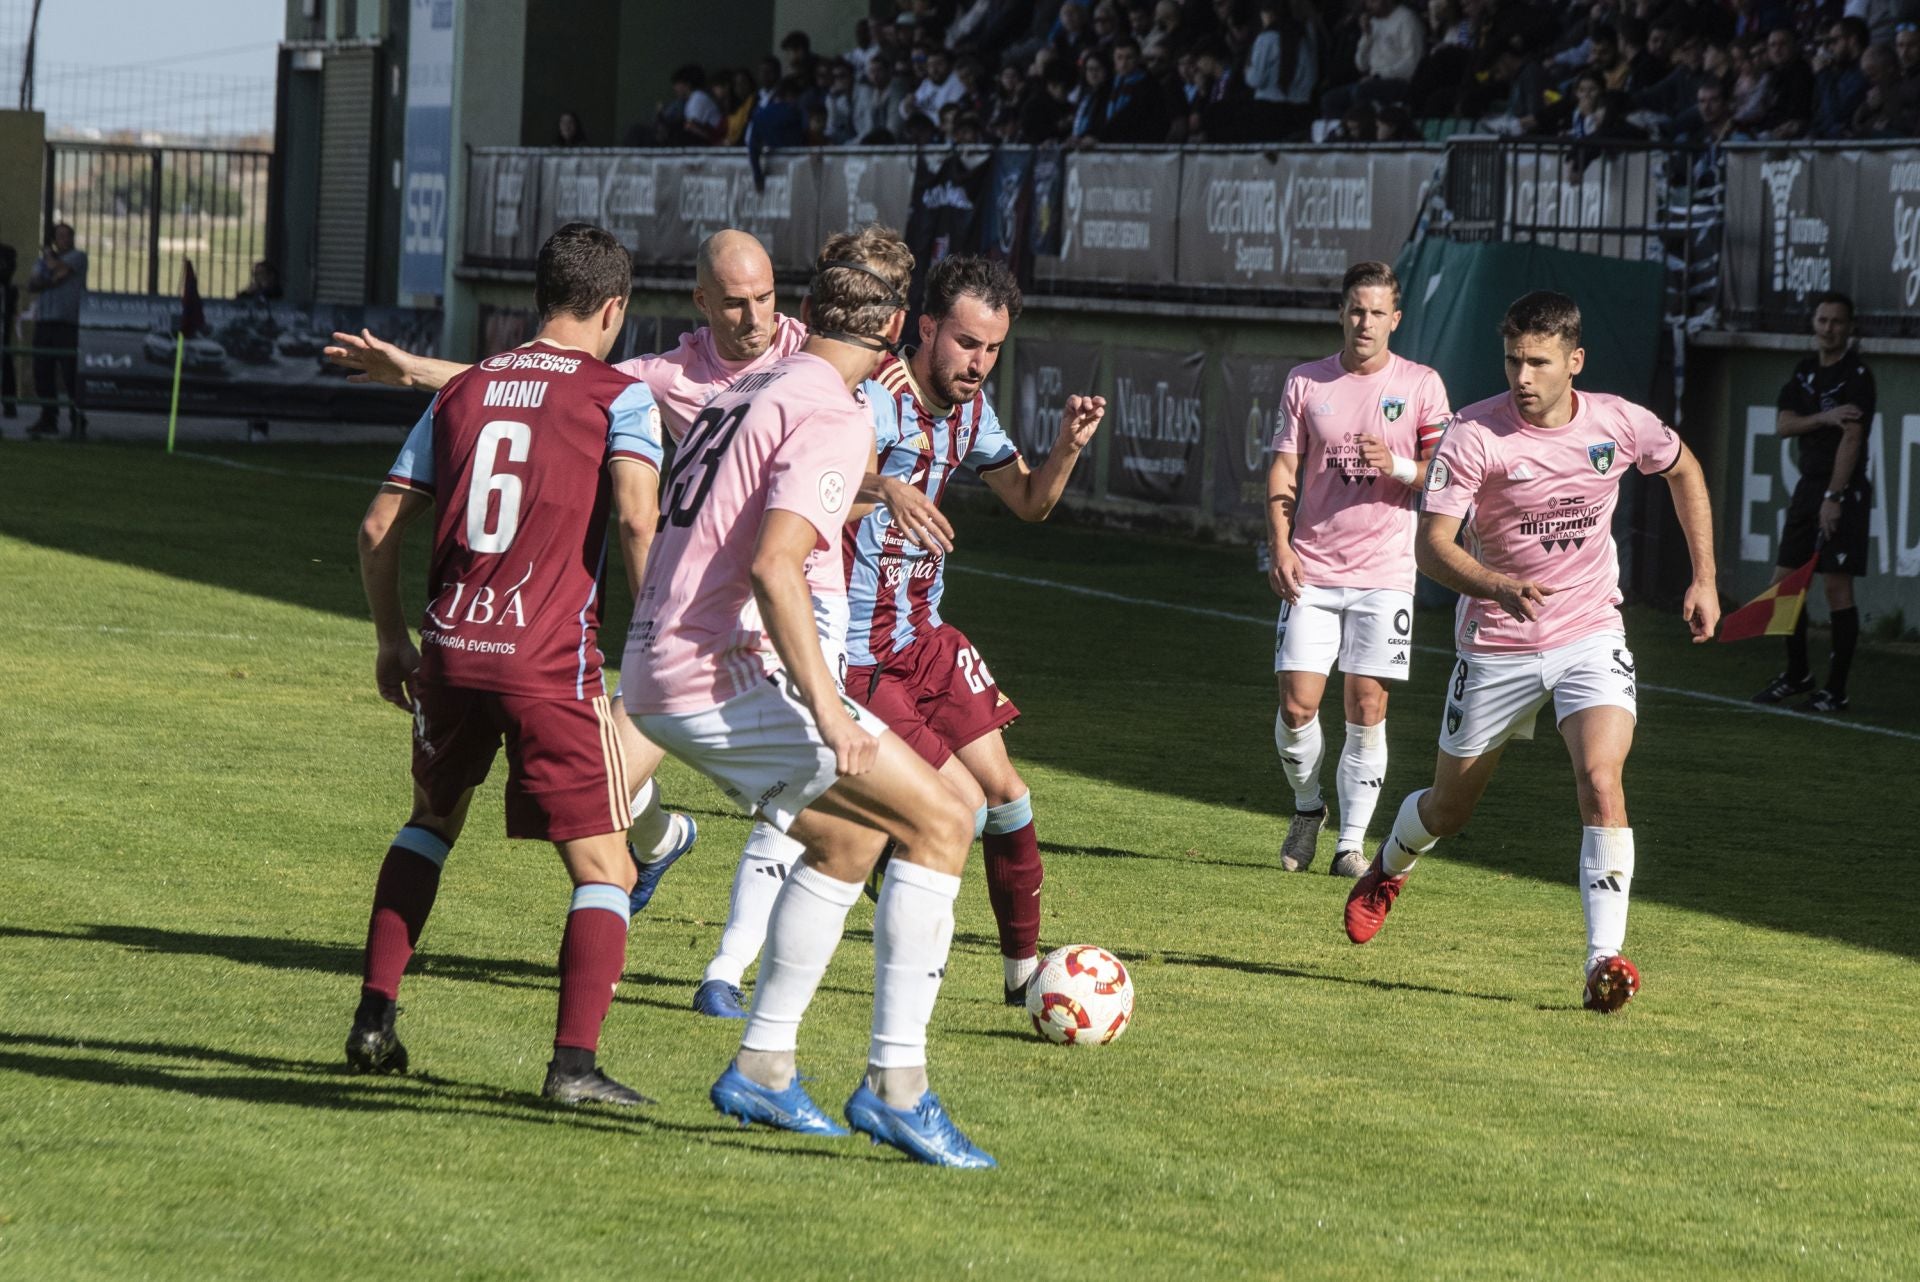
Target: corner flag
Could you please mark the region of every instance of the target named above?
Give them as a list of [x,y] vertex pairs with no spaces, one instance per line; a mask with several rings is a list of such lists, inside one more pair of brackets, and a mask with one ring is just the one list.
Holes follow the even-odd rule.
[[1818,558],[1817,552],[1814,557],[1762,593],[1752,601],[1730,613],[1722,620],[1717,639],[1724,642],[1741,640],[1759,636],[1787,635],[1793,632],[1803,609]]

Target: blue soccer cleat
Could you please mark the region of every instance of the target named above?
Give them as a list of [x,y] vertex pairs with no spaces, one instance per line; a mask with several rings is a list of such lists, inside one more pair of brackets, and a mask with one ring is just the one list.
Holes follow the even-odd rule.
[[632,843],[628,843],[629,854],[635,865],[637,874],[635,884],[630,894],[630,914],[638,914],[648,905],[667,869],[680,858],[692,849],[697,839],[697,825],[691,816],[673,813],[669,820],[683,825],[681,838],[666,855],[650,862],[642,862]]
[[731,1064],[710,1089],[710,1098],[719,1113],[737,1118],[743,1127],[755,1122],[800,1134],[834,1137],[850,1134],[823,1112],[807,1094],[798,1075],[784,1090],[774,1091],[755,1082],[740,1073],[735,1065]]
[[996,1168],[997,1161],[969,1141],[946,1113],[936,1095],[928,1090],[911,1111],[889,1107],[864,1081],[847,1102],[844,1113],[853,1130],[869,1135],[874,1144],[886,1143],[927,1164],[960,1168]]
[[747,1013],[743,1007],[741,989],[720,979],[702,981],[697,989],[692,1002],[692,1009],[697,1013],[707,1016],[725,1019],[746,1019]]

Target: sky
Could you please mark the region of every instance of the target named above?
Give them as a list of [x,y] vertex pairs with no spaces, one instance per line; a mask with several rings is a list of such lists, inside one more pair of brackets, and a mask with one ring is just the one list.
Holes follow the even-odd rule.
[[[49,126],[235,132],[271,129],[277,46],[284,33],[285,0],[43,0],[39,32],[39,106],[49,114]],[[0,0],[0,45],[23,40],[32,0]],[[5,94],[10,106],[15,86],[8,85]]]

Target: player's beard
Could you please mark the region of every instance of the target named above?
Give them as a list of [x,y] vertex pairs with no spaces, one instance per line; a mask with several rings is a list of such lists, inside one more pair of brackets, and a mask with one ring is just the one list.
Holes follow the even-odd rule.
[[767,351],[771,343],[771,330],[752,329],[735,334],[733,345],[737,353],[734,359],[745,360],[757,359]]
[[931,372],[929,389],[937,400],[949,406],[970,401],[979,390],[981,383],[963,384],[964,368],[956,374],[936,367]]

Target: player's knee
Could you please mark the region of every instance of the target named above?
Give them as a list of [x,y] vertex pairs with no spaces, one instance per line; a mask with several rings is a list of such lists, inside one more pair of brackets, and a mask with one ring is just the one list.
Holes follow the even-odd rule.
[[1009,766],[1005,772],[995,779],[983,790],[986,804],[994,808],[1003,807],[1029,796],[1029,789],[1016,770]]
[[939,804],[930,806],[918,818],[912,846],[913,861],[937,870],[956,875],[960,872],[973,839],[974,814],[951,795],[942,798]]
[[1611,825],[1625,813],[1624,788],[1619,770],[1610,764],[1587,766],[1577,772],[1577,790],[1583,816],[1594,819],[1603,824]]
[[1282,720],[1289,729],[1297,730],[1305,726],[1318,716],[1318,705],[1308,705],[1283,696],[1281,711]]

